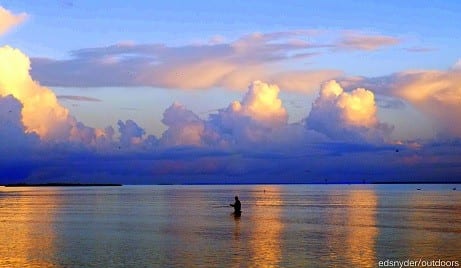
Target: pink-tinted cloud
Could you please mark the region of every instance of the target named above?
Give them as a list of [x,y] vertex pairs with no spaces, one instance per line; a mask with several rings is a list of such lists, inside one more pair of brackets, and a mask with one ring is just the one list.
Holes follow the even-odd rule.
[[280,64],[289,61],[299,61],[316,56],[332,45],[318,44],[306,40],[314,33],[302,30],[270,33],[257,33],[243,36],[234,41],[205,43],[180,46],[170,46],[163,44],[145,44],[123,43],[105,47],[81,49],[72,52],[72,58],[68,60],[58,60],[42,58],[35,58],[33,62],[33,76],[44,84],[52,86],[79,86],[83,87],[100,86],[147,86],[186,89],[203,89],[218,87],[241,90],[253,81],[258,79],[282,85],[282,90],[307,91],[312,91],[316,82],[334,78],[343,73],[336,70],[301,70],[289,72],[282,72]]
[[290,71],[275,73],[265,79],[265,80],[277,85],[281,89],[285,91],[291,91],[302,92],[306,93],[315,92],[322,83],[329,80],[343,76],[343,73],[341,71],[331,69],[331,70],[304,71]]
[[446,71],[427,71],[407,72],[396,74],[394,83],[391,85],[393,94],[406,100],[432,118],[439,131],[439,134],[446,134],[461,137],[461,102],[461,70],[454,69]]
[[169,127],[163,134],[161,138],[161,144],[168,146],[188,145],[199,146],[204,145],[205,131],[205,122],[202,120],[195,114],[184,106],[178,103],[174,103],[164,111],[162,122]]
[[18,14],[14,14],[10,11],[0,6],[0,36],[4,34],[12,28],[24,22],[27,18],[27,14],[23,13]]
[[341,83],[349,87],[358,85],[362,85],[372,88],[381,94],[405,100],[408,103],[426,115],[432,122],[434,127],[439,135],[461,137],[461,106],[461,69],[455,64],[452,68],[444,71],[436,70],[420,70],[400,72],[388,76],[373,78],[363,78],[348,80]]
[[218,110],[218,113],[210,115],[210,118],[206,120],[200,118],[194,113],[179,103],[174,103],[164,112],[162,122],[169,127],[163,134],[159,142],[166,146],[212,146],[220,148],[229,148],[233,146],[238,147],[245,144],[253,143],[260,143],[268,140],[275,131],[282,129],[287,125],[288,117],[287,113],[281,101],[278,96],[279,89],[276,85],[272,85],[259,81],[255,81],[250,84],[247,92],[241,101],[234,101],[226,108]]
[[380,35],[373,35],[356,32],[346,32],[338,44],[338,48],[349,50],[355,50],[372,51],[387,47],[394,46],[400,43],[402,41],[397,38],[392,36]]
[[[285,32],[257,33],[245,35],[232,41],[226,41],[222,38],[217,41],[176,46],[170,46],[162,43],[152,44],[138,44],[131,42],[126,42],[104,47],[89,48],[71,51],[72,59],[60,60],[37,58],[33,60],[33,76],[44,84],[52,86],[94,87],[105,86],[146,86],[185,89],[206,89],[216,87],[241,90],[253,81],[261,80],[276,84],[283,90],[311,92],[322,82],[343,76],[341,71],[332,69],[305,69],[282,71],[287,62],[301,62],[327,52],[334,52],[342,49],[372,51],[398,44],[400,40],[396,37],[352,32],[341,32],[344,36],[340,41],[329,43],[321,43],[312,41],[319,31],[307,30],[283,31]],[[338,31],[329,33],[337,36]]]

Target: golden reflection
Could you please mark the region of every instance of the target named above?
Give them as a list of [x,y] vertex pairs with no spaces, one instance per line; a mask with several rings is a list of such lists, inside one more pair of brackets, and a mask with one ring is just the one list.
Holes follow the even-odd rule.
[[352,190],[333,192],[328,199],[332,207],[328,209],[326,220],[328,224],[325,228],[327,235],[328,258],[324,259],[335,266],[366,267],[376,267],[376,240],[378,233],[378,229],[376,226],[376,216],[377,196],[373,190]]
[[242,241],[241,240],[241,227],[240,225],[241,217],[237,215],[231,215],[234,219],[235,224],[234,228],[232,246],[232,251],[235,251],[236,253],[232,255],[232,267],[242,267],[243,259],[243,257],[241,253],[238,249],[240,249]]
[[55,233],[52,225],[59,199],[56,194],[49,190],[44,193],[36,190],[32,191],[25,189],[9,189],[5,188],[0,190],[0,227],[2,231],[0,238],[0,267],[52,267],[57,265],[53,263],[55,252]]
[[356,191],[352,191],[347,198],[347,224],[348,228],[346,236],[346,246],[345,251],[346,257],[355,267],[375,267],[377,263],[375,247],[378,230],[376,226],[376,216],[377,196],[373,190],[358,190]]
[[252,215],[255,219],[258,219],[252,228],[252,235],[250,239],[250,246],[252,250],[252,267],[278,267],[281,260],[281,243],[280,238],[283,228],[281,217],[282,208],[281,207],[282,204],[279,187],[275,186],[259,186],[254,189],[253,197],[255,200],[255,204],[251,211]]

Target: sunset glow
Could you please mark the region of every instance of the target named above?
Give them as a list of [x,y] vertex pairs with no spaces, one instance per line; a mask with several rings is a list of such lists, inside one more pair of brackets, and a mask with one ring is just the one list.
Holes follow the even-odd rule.
[[[461,144],[461,97],[460,62],[453,36],[457,36],[450,24],[459,12],[459,5],[444,4],[436,11],[445,10],[437,39],[427,34],[433,27],[423,21],[415,22],[405,17],[407,3],[402,3],[401,15],[389,24],[362,19],[371,12],[387,12],[395,9],[391,3],[375,3],[381,7],[340,5],[347,11],[332,20],[325,3],[303,3],[299,11],[289,8],[286,23],[278,24],[279,10],[261,5],[260,15],[244,13],[257,10],[254,3],[239,7],[215,5],[202,14],[207,23],[198,23],[190,12],[183,13],[178,6],[163,4],[161,8],[170,11],[156,13],[154,6],[135,1],[132,6],[125,3],[113,3],[112,13],[107,13],[103,3],[55,3],[46,9],[9,2],[0,8],[0,105],[0,149],[11,153],[0,156],[0,183],[21,181],[42,182],[59,180],[108,181],[147,183],[297,182],[430,181],[440,182],[459,180]],[[50,33],[50,25],[62,25]],[[175,14],[176,18],[166,18],[163,14]],[[49,16],[46,10],[63,16]],[[205,6],[199,5],[190,9],[201,10]],[[224,10],[237,14],[230,18]],[[429,173],[425,162],[433,166]],[[134,10],[146,10],[138,15]],[[298,17],[312,19],[299,21]]]

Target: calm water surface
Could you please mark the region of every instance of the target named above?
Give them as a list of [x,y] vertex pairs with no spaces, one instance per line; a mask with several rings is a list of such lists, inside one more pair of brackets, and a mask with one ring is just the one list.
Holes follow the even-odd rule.
[[[287,186],[266,185],[233,185],[229,186],[143,186],[56,188],[0,188],[0,266],[5,267],[378,267],[378,262],[388,259],[461,260],[461,186],[455,192],[452,185],[296,185]],[[229,206],[235,194],[241,197],[243,214],[240,218],[233,217]]]

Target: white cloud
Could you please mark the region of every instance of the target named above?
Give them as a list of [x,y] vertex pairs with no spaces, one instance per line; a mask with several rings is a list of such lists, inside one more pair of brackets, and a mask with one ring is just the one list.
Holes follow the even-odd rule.
[[169,127],[163,134],[160,140],[160,143],[167,146],[190,145],[200,146],[204,143],[203,139],[205,134],[205,123],[195,114],[184,106],[178,103],[174,103],[164,111],[162,122]]
[[376,113],[377,109],[374,97],[374,93],[364,88],[358,88],[350,92],[345,92],[341,86],[333,80],[323,84],[318,97],[313,104],[312,109],[306,121],[308,128],[315,130],[337,140],[372,141],[385,141],[392,130],[392,127],[382,123],[377,120]]
[[211,145],[221,147],[237,146],[252,143],[266,142],[276,129],[280,129],[287,125],[288,117],[287,113],[281,101],[278,97],[279,90],[277,86],[264,83],[260,81],[254,81],[249,87],[247,92],[241,101],[234,101],[227,108],[219,110],[217,114],[212,114],[208,120],[201,119],[195,114],[179,103],[175,103],[168,107],[164,113],[162,122],[169,128],[164,132],[160,141],[164,145],[170,146],[185,145],[191,145],[198,146]]
[[5,96],[10,95],[19,100],[22,106],[21,112],[22,122],[25,128],[26,133],[36,133],[43,140],[56,142],[57,141],[73,141],[84,142],[88,144],[95,143],[97,139],[105,135],[104,130],[89,128],[78,122],[70,115],[68,110],[59,103],[55,94],[48,88],[42,86],[37,82],[32,79],[29,73],[30,67],[30,63],[29,58],[17,49],[12,48],[8,46],[4,46],[0,48],[0,96]]
[[277,97],[280,91],[277,85],[269,84],[259,81],[254,81],[249,87],[247,92],[241,102],[237,101],[232,102],[226,111],[241,116],[248,116],[253,120],[270,127],[283,125],[287,123],[288,116],[286,111],[282,104],[282,101]]

